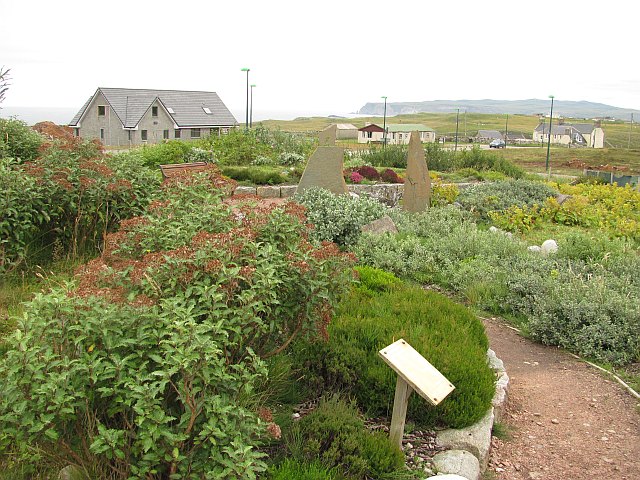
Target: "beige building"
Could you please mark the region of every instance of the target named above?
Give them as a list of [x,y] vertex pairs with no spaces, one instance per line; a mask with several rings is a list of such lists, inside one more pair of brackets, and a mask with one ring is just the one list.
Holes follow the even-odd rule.
[[533,133],[533,142],[549,142],[553,144],[582,146],[592,148],[604,148],[604,132],[599,123],[591,124],[566,124],[560,119],[557,125],[552,124],[551,131],[550,140],[549,139],[548,124],[542,123],[537,126]]
[[358,129],[354,125],[342,123],[343,124],[336,124],[336,139],[354,139],[358,138]]
[[408,144],[412,132],[419,132],[421,142],[424,143],[436,142],[436,134],[434,130],[422,124],[392,124],[387,126],[387,144]]
[[215,92],[106,88],[98,88],[68,125],[74,129],[75,135],[89,139],[99,139],[104,145],[115,146],[124,146],[159,143],[169,139],[196,139],[206,136],[223,134],[236,125],[237,121]]

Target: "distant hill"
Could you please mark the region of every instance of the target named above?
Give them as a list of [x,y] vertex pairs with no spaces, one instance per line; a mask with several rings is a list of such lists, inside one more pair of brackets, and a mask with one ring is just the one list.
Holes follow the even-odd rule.
[[[497,114],[522,114],[526,115],[549,114],[550,100],[531,99],[510,101],[504,100],[487,100],[442,100],[415,102],[393,102],[387,103],[387,115],[407,114],[424,112],[433,113],[452,113],[458,109],[472,113]],[[636,121],[640,121],[640,110],[626,109],[603,104],[584,101],[569,101],[555,100],[554,105],[554,115],[577,118],[601,118],[608,117],[628,121],[632,112]],[[358,112],[359,114],[384,115],[384,103],[367,103]]]

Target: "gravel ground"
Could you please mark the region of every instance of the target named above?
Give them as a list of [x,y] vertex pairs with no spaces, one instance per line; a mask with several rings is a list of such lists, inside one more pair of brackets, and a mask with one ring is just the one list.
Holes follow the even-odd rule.
[[524,338],[498,320],[490,319],[485,324],[492,348],[504,363],[510,379],[509,397],[503,422],[508,438],[494,438],[489,466],[484,478],[504,480],[574,480],[603,478],[619,480],[640,480],[640,404],[616,382],[562,350],[534,343]]

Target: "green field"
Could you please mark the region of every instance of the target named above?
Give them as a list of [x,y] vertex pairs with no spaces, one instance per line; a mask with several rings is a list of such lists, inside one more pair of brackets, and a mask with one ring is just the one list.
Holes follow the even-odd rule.
[[[640,172],[640,125],[618,122],[603,122],[603,126],[607,148],[599,149],[556,147],[551,148],[550,162],[553,173],[578,174],[583,170],[580,166],[576,167],[575,162],[581,162],[591,167],[606,165],[628,167],[630,172],[636,173]],[[359,128],[368,123],[382,124],[381,117],[366,117],[351,119],[341,119],[321,117],[295,119],[291,121],[269,120],[261,123],[270,128],[278,128],[284,131],[315,133],[336,122],[348,122]],[[464,143],[463,138],[475,136],[480,129],[505,131],[506,115],[468,113],[467,115],[460,114],[458,128],[460,142]],[[454,136],[456,128],[456,114],[426,113],[403,115],[387,118],[387,123],[421,123],[434,129],[438,135]],[[497,152],[530,171],[544,171],[546,159],[546,148],[532,146],[527,148],[510,148]],[[531,138],[534,129],[538,124],[538,116],[516,115],[508,115],[508,131],[512,133],[522,133]],[[587,123],[584,119],[568,119],[566,123]],[[344,146],[352,146],[349,142]],[[574,165],[566,165],[572,161]]]

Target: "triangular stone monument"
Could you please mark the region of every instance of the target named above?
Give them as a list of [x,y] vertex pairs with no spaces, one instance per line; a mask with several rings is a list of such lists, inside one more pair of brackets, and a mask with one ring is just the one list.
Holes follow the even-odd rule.
[[302,193],[307,189],[314,187],[323,188],[328,190],[335,194],[348,194],[347,186],[343,176],[343,167],[344,149],[340,147],[335,146],[337,128],[335,124],[328,127],[319,134],[319,145],[308,160],[307,165],[299,182],[296,193]]
[[423,146],[420,137],[420,132],[412,132],[410,139],[408,151],[407,166],[405,177],[403,199],[403,209],[410,212],[420,212],[425,210],[430,206],[431,190],[431,184]]

